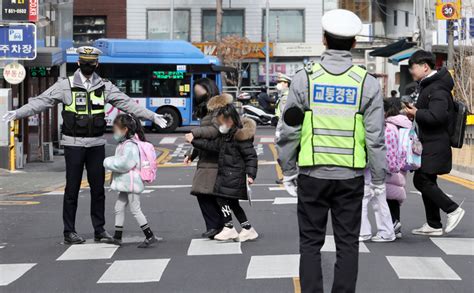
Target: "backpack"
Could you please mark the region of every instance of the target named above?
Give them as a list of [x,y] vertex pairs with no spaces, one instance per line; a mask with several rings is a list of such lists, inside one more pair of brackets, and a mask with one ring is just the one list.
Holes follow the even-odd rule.
[[140,167],[138,171],[143,182],[148,183],[153,182],[156,178],[157,165],[156,162],[156,152],[154,147],[151,143],[142,141],[141,141],[136,134],[132,141],[138,146],[140,154]]
[[465,132],[467,121],[467,116],[468,112],[467,108],[465,104],[459,101],[453,101],[453,106],[452,122],[452,126],[450,134],[450,142],[452,147],[457,148],[462,148],[464,140]]
[[399,128],[399,154],[404,158],[404,162],[400,169],[403,171],[413,171],[419,169],[421,166],[421,162],[422,146],[415,129],[416,125],[415,122],[413,128]]

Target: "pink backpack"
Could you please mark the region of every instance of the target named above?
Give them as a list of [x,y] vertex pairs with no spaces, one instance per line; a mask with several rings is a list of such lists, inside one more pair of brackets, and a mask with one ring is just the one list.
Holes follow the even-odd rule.
[[153,182],[156,178],[157,165],[156,162],[156,152],[154,147],[151,143],[142,141],[141,141],[136,134],[132,141],[137,144],[140,154],[140,166],[138,171],[143,182],[148,183]]

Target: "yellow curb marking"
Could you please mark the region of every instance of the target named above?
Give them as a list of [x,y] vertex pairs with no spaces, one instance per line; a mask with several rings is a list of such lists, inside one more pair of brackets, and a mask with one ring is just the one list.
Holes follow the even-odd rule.
[[[275,145],[273,144],[269,144],[268,146],[270,150],[272,153],[274,160],[277,161],[278,157],[277,151]],[[278,178],[281,179],[283,178],[283,174],[281,168],[278,163],[275,166],[276,171],[277,175]]]
[[445,174],[447,175],[440,175],[439,177],[445,180],[461,185],[469,189],[474,190],[474,182],[466,179],[461,178]]
[[40,203],[41,202],[33,201],[0,201],[0,205],[8,206],[19,205],[35,205]]
[[300,279],[298,277],[294,277],[293,279],[294,291],[296,293],[301,293]]

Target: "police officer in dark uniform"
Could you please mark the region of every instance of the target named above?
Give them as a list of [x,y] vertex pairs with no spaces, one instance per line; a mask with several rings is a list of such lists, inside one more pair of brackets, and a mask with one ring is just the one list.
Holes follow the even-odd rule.
[[61,143],[64,147],[66,167],[66,184],[63,205],[64,239],[65,244],[82,244],[86,240],[76,233],[75,223],[78,198],[84,167],[87,171],[87,178],[90,186],[91,200],[90,212],[94,231],[94,240],[98,242],[112,239],[109,233],[104,229],[105,221],[104,212],[105,198],[104,189],[105,171],[103,165],[106,141],[103,135],[106,129],[105,112],[105,104],[110,103],[124,112],[133,114],[140,118],[150,120],[162,127],[166,127],[166,120],[161,116],[140,106],[109,81],[101,78],[95,71],[97,69],[100,49],[87,46],[76,49],[79,56],[78,64],[79,68],[73,75],[67,78],[58,80],[54,85],[35,98],[30,98],[28,103],[17,110],[8,112],[2,119],[6,121],[21,119],[39,113],[59,103],[64,105],[62,113],[63,122]]

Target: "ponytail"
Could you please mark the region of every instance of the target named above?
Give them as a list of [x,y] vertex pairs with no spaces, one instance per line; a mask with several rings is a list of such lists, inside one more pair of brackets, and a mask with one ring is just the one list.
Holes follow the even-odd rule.
[[146,141],[145,132],[140,120],[134,115],[132,114],[118,114],[114,120],[114,125],[118,125],[121,128],[127,128],[128,130],[125,136],[126,139],[132,139],[136,134],[141,141]]

